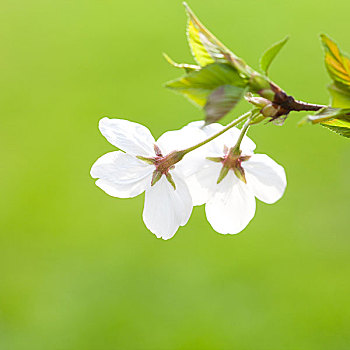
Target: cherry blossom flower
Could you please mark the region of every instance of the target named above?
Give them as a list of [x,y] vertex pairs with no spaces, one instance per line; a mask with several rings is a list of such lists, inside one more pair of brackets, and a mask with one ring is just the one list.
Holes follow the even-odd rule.
[[[206,203],[205,209],[207,218],[213,229],[222,234],[236,234],[243,230],[255,215],[256,204],[255,198],[270,204],[275,202],[281,198],[286,187],[286,176],[283,167],[278,164],[265,154],[254,154],[255,144],[245,135],[242,141],[239,154],[233,152],[233,148],[240,134],[240,129],[232,128],[205,146],[206,156],[202,158],[201,162],[196,162],[195,167],[188,171],[186,181],[190,189],[194,205],[200,205]],[[201,128],[209,137],[224,128],[220,124],[216,123],[203,127],[203,122],[189,123],[188,127]]]
[[173,165],[183,157],[182,152],[174,152],[180,148],[189,147],[196,139],[203,137],[202,132],[187,128],[181,130],[166,132],[156,142],[148,129],[144,126],[127,120],[103,118],[98,125],[103,136],[113,145],[121,150],[108,153],[99,158],[93,165],[91,171],[91,176],[98,179],[95,184],[112,197],[127,198],[134,197],[145,192],[145,200],[143,214],[143,219],[147,228],[159,238],[168,239],[174,235],[180,226],[184,226],[189,219],[193,208],[191,196],[178,164]]

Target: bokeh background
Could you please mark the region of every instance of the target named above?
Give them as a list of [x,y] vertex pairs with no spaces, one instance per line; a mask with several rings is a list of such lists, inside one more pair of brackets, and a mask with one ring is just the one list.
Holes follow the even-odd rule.
[[[90,167],[99,156],[114,149],[99,133],[97,126],[101,116],[124,118],[147,125],[155,136],[202,118],[202,113],[181,96],[166,90],[161,84],[180,75],[164,61],[162,51],[179,61],[192,61],[185,37],[185,13],[180,1],[62,0],[2,0],[0,6],[0,187],[0,350],[191,349],[338,349],[350,349],[350,259],[349,204],[350,152],[349,141],[318,126],[296,127],[303,114],[291,114],[283,128],[268,124],[251,129],[250,135],[257,144],[257,152],[266,153],[285,166],[289,184],[284,196],[275,206],[258,203],[256,217],[241,234],[233,236],[218,235],[207,223],[203,207],[196,207],[188,224],[169,241],[159,240],[146,229],[142,221],[143,195],[133,199],[115,199],[103,193],[89,176]],[[343,49],[350,51],[348,0],[317,1],[313,0],[278,1],[192,0],[188,3],[201,19],[227,46],[256,68],[261,52],[289,33],[291,39],[270,68],[271,78],[296,98],[316,103],[328,103],[326,84],[330,81],[325,70],[318,34],[324,32],[335,38]],[[223,124],[248,108],[242,102]]]

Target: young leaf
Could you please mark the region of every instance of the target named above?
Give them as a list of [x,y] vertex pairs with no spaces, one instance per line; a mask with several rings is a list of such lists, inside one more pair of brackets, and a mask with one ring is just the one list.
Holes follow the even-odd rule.
[[350,108],[350,90],[343,89],[339,87],[334,83],[330,85],[329,84],[328,89],[331,95],[331,103],[333,107],[340,108]]
[[168,63],[169,63],[173,66],[177,68],[181,68],[183,69],[188,73],[195,70],[199,70],[201,68],[200,66],[187,64],[181,63],[182,64],[177,63],[170,58],[167,54],[163,53],[164,58],[166,59]]
[[350,59],[346,55],[341,52],[336,44],[330,38],[323,34],[322,33],[321,38],[325,51],[325,64],[328,71],[331,77],[334,81],[336,86],[343,90],[350,92]]
[[350,137],[350,108],[343,109],[339,108],[326,107],[314,115],[313,116],[309,116],[309,120],[314,124],[319,123],[342,136]]
[[279,52],[289,39],[288,35],[287,37],[280,41],[276,43],[264,52],[260,60],[260,67],[263,73],[267,76],[269,67],[271,64],[273,60]]
[[322,109],[315,114],[308,117],[308,118],[313,124],[322,123],[326,122],[333,119],[348,121],[350,122],[350,108],[337,108],[327,107]]
[[326,127],[332,131],[340,135],[345,137],[350,138],[350,122],[348,121],[336,119],[334,119],[321,124],[321,125]]
[[233,53],[222,44],[214,35],[209,32],[194,14],[188,5],[184,2],[185,9],[188,15],[187,34],[188,41],[191,49],[192,54],[197,62],[201,66],[205,66],[209,64],[213,63],[217,61],[224,62],[229,62],[231,56],[236,57]]
[[[222,63],[212,63],[198,71],[194,71],[181,78],[172,81],[166,84],[167,87],[184,95],[197,105],[204,108],[208,119],[207,122],[210,123],[213,119],[218,120],[231,110],[234,106],[242,97],[248,82],[247,80],[243,79],[237,71],[230,65]],[[217,89],[221,87],[223,89]]]
[[208,124],[213,123],[219,120],[229,112],[238,102],[243,96],[245,91],[244,87],[235,86],[231,85],[224,85],[217,88],[210,94],[204,107],[205,113],[206,114],[205,123]]

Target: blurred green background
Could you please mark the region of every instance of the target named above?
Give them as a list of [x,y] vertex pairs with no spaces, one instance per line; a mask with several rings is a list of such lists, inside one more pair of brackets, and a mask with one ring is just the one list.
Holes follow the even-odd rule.
[[[284,197],[275,205],[258,204],[256,217],[241,234],[234,236],[219,235],[207,224],[203,207],[196,207],[188,224],[169,241],[158,240],[142,223],[143,195],[133,199],[114,199],[96,187],[89,174],[90,167],[99,156],[115,149],[100,135],[97,125],[102,116],[124,118],[147,125],[155,136],[202,118],[201,112],[183,98],[162,87],[162,83],[179,76],[179,72],[167,64],[161,54],[165,50],[174,60],[192,62],[185,38],[185,13],[180,1],[60,0],[2,0],[0,7],[0,150],[1,154],[0,233],[0,350],[191,349],[350,349],[350,267],[349,202],[350,154],[349,141],[318,126],[296,127],[303,114],[292,114],[282,128],[268,123],[252,129],[250,135],[257,144],[257,152],[266,153],[285,167],[289,184]],[[292,38],[271,66],[271,78],[295,98],[317,103],[328,103],[328,95],[325,86],[330,80],[325,70],[318,34],[324,32],[333,37],[344,50],[350,51],[348,0],[319,1],[313,0],[276,1],[190,0],[189,4],[206,26],[237,54],[256,68],[259,55],[269,46],[289,33]],[[234,112],[236,116],[248,108],[243,102]],[[222,121],[227,124],[233,117],[232,113]]]

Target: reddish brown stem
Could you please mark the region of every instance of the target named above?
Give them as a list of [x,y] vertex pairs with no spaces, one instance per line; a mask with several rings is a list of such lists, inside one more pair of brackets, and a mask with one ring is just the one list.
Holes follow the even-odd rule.
[[273,104],[280,107],[278,113],[277,117],[282,115],[286,115],[292,111],[317,111],[327,106],[322,105],[312,104],[301,101],[296,101],[293,96],[288,96],[285,92],[276,85],[271,82],[271,89],[275,94]]

